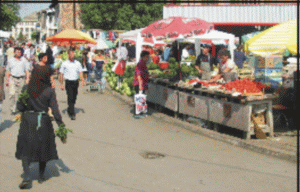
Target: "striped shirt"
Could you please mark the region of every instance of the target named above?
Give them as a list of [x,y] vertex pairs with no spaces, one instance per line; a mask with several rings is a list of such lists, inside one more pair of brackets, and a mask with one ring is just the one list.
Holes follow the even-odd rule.
[[17,59],[14,57],[9,60],[7,65],[6,68],[7,71],[10,71],[11,75],[15,77],[24,77],[26,75],[26,71],[30,70],[29,69],[29,62],[23,57],[19,58],[21,59]]

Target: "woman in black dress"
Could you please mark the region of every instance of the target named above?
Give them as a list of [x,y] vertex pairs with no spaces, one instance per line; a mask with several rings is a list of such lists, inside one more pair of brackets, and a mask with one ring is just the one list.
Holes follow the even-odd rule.
[[43,67],[38,67],[33,69],[29,84],[24,86],[23,91],[27,90],[29,97],[24,104],[21,100],[17,102],[17,107],[20,112],[23,112],[22,119],[20,126],[15,155],[17,159],[22,160],[22,164],[24,172],[24,178],[22,182],[19,186],[22,189],[26,189],[31,180],[30,175],[29,166],[31,162],[39,162],[39,175],[38,182],[41,183],[45,181],[44,174],[47,162],[58,158],[55,141],[55,136],[53,126],[50,118],[48,114],[48,107],[51,108],[55,119],[58,125],[63,124],[62,118],[59,111],[55,91],[51,86],[50,79],[50,73],[48,68],[45,66]]

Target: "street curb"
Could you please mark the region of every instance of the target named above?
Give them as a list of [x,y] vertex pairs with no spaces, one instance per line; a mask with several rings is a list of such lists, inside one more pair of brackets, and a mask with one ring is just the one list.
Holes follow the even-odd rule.
[[[262,154],[274,157],[292,162],[296,163],[297,161],[297,157],[296,152],[294,155],[286,152],[281,149],[271,148],[273,147],[260,146],[250,142],[252,141],[245,140],[235,137],[217,132],[212,130],[206,129],[196,125],[183,121],[176,119],[170,121],[163,117],[162,117],[158,114],[152,114],[151,116],[155,118],[156,119],[161,120],[174,125],[181,127],[194,133],[214,139],[220,141],[233,145],[246,149]],[[133,105],[134,103],[133,98],[127,97],[129,96],[124,96],[119,93],[116,91],[112,90],[110,86],[107,86],[107,90],[108,90],[116,97],[129,105]]]

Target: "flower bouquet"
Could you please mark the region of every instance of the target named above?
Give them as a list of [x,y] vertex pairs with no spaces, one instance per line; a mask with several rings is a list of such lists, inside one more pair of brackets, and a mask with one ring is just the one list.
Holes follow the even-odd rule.
[[67,141],[67,135],[69,132],[73,133],[73,132],[72,130],[65,127],[65,124],[61,124],[57,130],[55,130],[55,135],[59,137],[63,143],[64,145]]

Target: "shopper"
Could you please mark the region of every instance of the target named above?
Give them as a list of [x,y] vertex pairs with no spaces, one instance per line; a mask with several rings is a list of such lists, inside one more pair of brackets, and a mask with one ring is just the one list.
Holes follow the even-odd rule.
[[104,62],[104,58],[103,53],[104,55],[103,51],[99,50],[96,51],[95,59],[96,65],[94,70],[95,72],[96,77],[96,81],[99,83],[101,81],[102,77],[103,68]]
[[236,63],[237,67],[241,69],[241,67],[242,69],[245,61],[246,61],[246,57],[244,52],[243,51],[243,45],[241,45],[235,50],[234,55],[234,62]]
[[168,43],[163,52],[163,59],[164,61],[168,61],[170,57],[171,49],[171,45],[169,44]]
[[15,56],[9,60],[7,65],[6,68],[6,86],[10,86],[10,90],[9,91],[10,95],[9,99],[11,104],[10,103],[10,107],[12,114],[16,113],[16,103],[23,86],[29,82],[29,71],[28,64],[27,60],[23,57],[21,57],[22,52],[20,51],[23,50],[19,47],[15,47],[14,52]]
[[189,56],[189,52],[188,51],[190,47],[188,46],[190,45],[186,45],[182,51],[181,57],[181,61],[182,61],[186,60]]
[[91,50],[89,47],[88,50],[88,56],[87,54],[88,58],[88,66],[87,64],[88,73],[87,82],[91,81],[90,80],[91,72],[92,74],[95,64],[95,57],[94,59],[95,55],[94,50]]
[[[149,63],[150,57],[150,53],[147,51],[142,51],[140,60],[137,65],[135,69],[135,73],[134,78],[133,85],[135,88],[135,92],[138,93],[140,92],[138,91],[142,91],[143,94],[145,94],[145,92],[148,88],[149,76],[148,68],[147,67],[147,63]],[[140,118],[144,116],[138,115],[137,116],[136,110],[136,106],[134,106],[134,117],[136,118]]]
[[19,186],[19,188],[23,189],[27,188],[31,181],[30,170],[30,163],[35,162],[39,162],[39,171],[38,182],[43,183],[46,179],[44,175],[46,167],[47,161],[59,159],[58,158],[55,141],[54,129],[49,116],[47,113],[49,106],[52,110],[56,121],[58,125],[63,124],[62,118],[59,111],[55,91],[47,82],[50,76],[49,70],[45,67],[41,68],[33,68],[32,75],[29,84],[25,86],[22,91],[27,90],[29,97],[26,101],[26,106],[22,101],[22,100],[17,103],[18,110],[23,113],[18,136],[15,157],[22,161],[24,176],[23,180]]
[[5,98],[4,83],[5,71],[6,73],[6,71],[3,65],[1,66],[0,67],[0,124],[2,124],[2,119],[3,121],[2,116],[3,101]]
[[[68,52],[69,59],[62,63],[60,70],[60,78],[61,88],[62,90],[66,89],[66,91],[68,99],[68,111],[67,109],[68,114],[72,120],[76,120],[75,113],[75,105],[78,93],[79,81],[78,82],[79,76],[84,87],[85,83],[83,79],[83,75],[82,70],[83,72],[82,66],[79,61],[75,60],[75,56],[74,49],[69,49]],[[65,87],[64,84],[64,78],[65,80]]]
[[51,68],[53,64],[54,64],[53,53],[53,52],[50,46],[51,45],[47,45],[46,53],[48,57],[46,58],[48,58],[47,65],[49,65]]
[[87,68],[88,64],[88,58],[87,54],[88,56],[88,52],[87,50],[83,50],[82,55],[82,64],[83,72],[83,76],[85,83],[87,80],[88,72]]
[[202,80],[211,80],[211,74],[213,69],[213,65],[217,65],[217,61],[215,57],[214,56],[210,54],[210,46],[206,45],[205,44],[202,48],[202,53],[197,57],[195,67],[201,77]]
[[230,55],[229,51],[224,49],[222,50],[220,50],[219,55],[221,59],[221,64],[217,67],[219,68],[219,72],[217,76],[216,76],[210,81],[214,82],[220,79],[221,78],[223,78],[226,83],[231,81],[235,81],[238,77],[237,71],[237,67],[233,60],[228,58],[230,57]]

